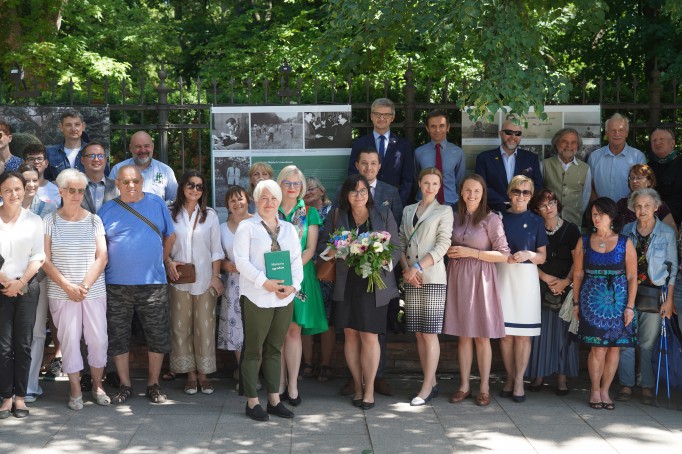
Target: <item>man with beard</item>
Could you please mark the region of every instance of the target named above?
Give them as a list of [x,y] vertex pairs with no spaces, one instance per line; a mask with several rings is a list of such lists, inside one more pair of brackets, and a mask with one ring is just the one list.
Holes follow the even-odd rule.
[[502,212],[506,211],[509,206],[509,200],[507,194],[508,184],[515,175],[525,175],[533,180],[535,193],[543,188],[543,180],[538,156],[530,151],[518,148],[522,134],[522,127],[514,122],[514,118],[507,118],[502,125],[499,135],[501,139],[501,147],[481,152],[476,159],[475,173],[483,177],[487,184],[488,190],[487,203],[491,209]]
[[563,207],[561,214],[563,218],[579,226],[582,224],[582,216],[590,200],[592,189],[592,181],[591,170],[585,162],[578,160],[575,156],[577,152],[582,146],[582,141],[578,132],[572,128],[563,128],[557,132],[551,142],[558,155],[547,158],[543,162],[543,175],[546,188],[551,190]]
[[124,166],[129,165],[136,165],[140,170],[144,180],[143,191],[155,194],[163,199],[167,201],[173,200],[177,192],[178,184],[173,171],[169,166],[157,160],[153,159],[154,143],[150,135],[143,131],[138,131],[131,137],[129,147],[132,157],[117,164],[111,170],[110,178],[116,179],[118,170]]

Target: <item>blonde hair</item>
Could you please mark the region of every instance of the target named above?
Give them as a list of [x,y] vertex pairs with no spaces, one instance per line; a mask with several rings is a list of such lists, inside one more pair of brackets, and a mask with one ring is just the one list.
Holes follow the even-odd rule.
[[301,181],[302,185],[297,200],[303,198],[307,190],[306,179],[304,175],[300,169],[294,165],[290,165],[283,168],[280,172],[277,178],[277,184],[281,185],[285,178],[293,174],[297,176]]
[[525,183],[529,183],[531,194],[531,198],[534,193],[534,184],[532,179],[524,175],[517,175],[512,178],[509,184],[507,194],[509,196],[512,190],[517,188]]

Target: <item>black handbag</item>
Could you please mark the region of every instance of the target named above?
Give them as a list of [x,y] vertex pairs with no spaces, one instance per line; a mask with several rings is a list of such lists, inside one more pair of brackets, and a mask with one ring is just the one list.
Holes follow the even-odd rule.
[[549,288],[542,294],[541,307],[543,309],[550,310],[554,312],[559,312],[563,304],[566,293],[558,294],[554,294]]
[[635,301],[635,307],[639,312],[654,313],[658,313],[660,309],[661,290],[657,287],[651,287],[640,285],[639,284]]

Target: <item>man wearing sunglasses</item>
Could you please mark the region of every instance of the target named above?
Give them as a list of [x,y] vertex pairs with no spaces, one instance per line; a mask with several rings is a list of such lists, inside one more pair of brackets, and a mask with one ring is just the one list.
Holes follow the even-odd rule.
[[413,148],[407,140],[390,131],[390,127],[395,118],[395,105],[389,98],[378,98],[371,105],[371,119],[374,127],[372,132],[355,140],[352,145],[351,153],[348,165],[348,175],[359,173],[355,165],[360,151],[370,148],[376,149],[379,153],[381,168],[377,177],[381,181],[392,185],[398,188],[403,206],[407,205],[411,195],[414,178],[414,157]]
[[114,180],[105,176],[105,168],[107,160],[107,154],[103,145],[99,142],[94,141],[89,143],[83,148],[82,153],[81,160],[88,183],[82,202],[82,207],[94,214],[98,212],[103,204],[113,199],[119,195],[119,191]]
[[592,171],[593,177],[593,198],[606,197],[616,201],[628,196],[631,192],[628,183],[629,169],[636,164],[646,164],[645,155],[639,150],[630,146],[626,143],[629,132],[629,119],[617,112],[605,122],[605,133],[608,140],[607,145],[592,152],[587,161]]
[[514,118],[508,118],[503,123],[499,135],[501,139],[501,147],[481,152],[476,159],[475,173],[483,177],[487,184],[488,193],[487,200],[488,205],[491,209],[502,212],[509,208],[509,200],[507,196],[508,184],[515,175],[525,175],[533,180],[535,192],[543,188],[543,179],[538,156],[530,151],[518,148],[522,137],[523,131],[522,127],[516,123]]
[[4,169],[3,171],[16,171],[23,162],[22,159],[11,154],[10,148],[10,144],[12,140],[12,129],[8,122],[0,120],[0,167]]
[[153,159],[154,143],[150,135],[143,131],[138,131],[131,136],[129,147],[132,158],[123,161],[115,165],[111,171],[110,178],[116,179],[119,170],[124,166],[133,165],[137,166],[140,170],[144,179],[143,191],[155,194],[166,201],[173,200],[177,192],[178,185],[177,180],[173,171],[169,166],[157,160]]

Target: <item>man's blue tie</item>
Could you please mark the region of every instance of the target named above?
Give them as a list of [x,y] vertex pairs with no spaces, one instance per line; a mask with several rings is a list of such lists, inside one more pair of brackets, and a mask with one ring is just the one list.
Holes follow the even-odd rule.
[[384,135],[380,135],[379,138],[380,142],[379,147],[379,153],[382,161],[383,161],[385,154],[385,142],[386,138]]

